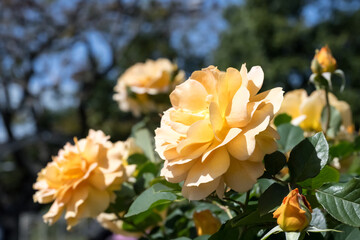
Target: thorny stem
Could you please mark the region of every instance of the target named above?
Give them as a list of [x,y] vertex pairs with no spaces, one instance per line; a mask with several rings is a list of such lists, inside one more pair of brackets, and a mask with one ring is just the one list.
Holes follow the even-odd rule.
[[327,107],[327,116],[325,128],[324,133],[325,137],[327,136],[327,132],[329,128],[330,124],[331,110],[329,99],[329,91],[327,86],[325,89],[326,109]]

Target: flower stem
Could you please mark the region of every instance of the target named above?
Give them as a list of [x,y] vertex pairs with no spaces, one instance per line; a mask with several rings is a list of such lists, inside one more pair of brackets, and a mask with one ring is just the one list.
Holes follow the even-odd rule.
[[327,110],[327,116],[326,123],[324,131],[325,138],[327,136],[327,132],[329,128],[330,124],[331,113],[331,109],[329,99],[329,90],[327,86],[325,89],[326,108]]

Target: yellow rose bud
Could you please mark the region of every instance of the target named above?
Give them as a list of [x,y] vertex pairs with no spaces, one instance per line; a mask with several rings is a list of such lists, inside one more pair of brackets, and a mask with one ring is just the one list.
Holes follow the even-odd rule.
[[320,74],[324,72],[333,72],[335,71],[337,67],[336,65],[336,61],[332,55],[330,48],[326,45],[325,47],[322,47],[320,51],[318,50],[316,50],[316,52],[311,64],[311,69],[313,73],[317,73]]
[[287,232],[299,232],[306,228],[309,225],[312,218],[311,214],[312,210],[310,204],[303,195],[299,193],[298,189],[296,188],[289,193],[284,199],[280,207],[273,213],[273,218],[277,218],[277,222],[281,229]]
[[194,212],[193,217],[196,229],[197,229],[198,236],[205,235],[207,235],[205,234],[211,235],[215,233],[219,230],[221,226],[221,222],[218,218],[214,217],[210,210],[205,210],[198,212]]

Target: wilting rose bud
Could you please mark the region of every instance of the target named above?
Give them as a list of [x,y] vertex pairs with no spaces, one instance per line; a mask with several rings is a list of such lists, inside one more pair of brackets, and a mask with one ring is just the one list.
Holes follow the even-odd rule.
[[327,46],[323,47],[322,47],[320,51],[318,50],[317,49],[314,57],[311,63],[311,69],[313,73],[322,74],[320,73],[327,72],[333,72],[335,71],[337,67],[336,65],[336,61],[332,55],[330,48]]
[[219,219],[213,216],[212,212],[209,210],[206,210],[198,212],[194,212],[193,217],[197,232],[199,236],[209,234],[207,235],[211,235],[215,233],[220,229],[221,225],[221,223]]
[[280,207],[273,213],[273,218],[277,218],[277,222],[281,229],[287,232],[299,232],[306,228],[309,224],[312,218],[311,214],[312,210],[309,203],[304,196],[300,194],[297,188],[289,193],[284,199]]

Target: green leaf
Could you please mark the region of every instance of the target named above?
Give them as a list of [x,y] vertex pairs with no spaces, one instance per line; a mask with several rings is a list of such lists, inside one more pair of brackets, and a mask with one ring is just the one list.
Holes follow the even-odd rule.
[[152,186],[137,197],[130,207],[128,213],[124,216],[126,217],[130,217],[141,213],[160,205],[170,203],[175,200],[177,198],[175,194],[171,192],[168,192],[172,190],[173,189],[166,186],[159,183],[156,184]]
[[340,173],[334,168],[329,166],[325,166],[316,177],[307,179],[307,180],[300,182],[296,183],[299,185],[305,188],[315,189],[319,188],[323,185],[327,183],[336,182],[338,182],[340,177]]
[[360,136],[358,136],[355,138],[354,145],[354,150],[356,151],[360,151]]
[[154,139],[152,135],[150,133],[148,129],[143,128],[136,131],[135,130],[134,136],[136,144],[143,150],[145,155],[153,162],[155,161],[154,148],[153,139]]
[[140,165],[146,163],[148,160],[145,155],[137,153],[136,153],[134,154],[133,154],[128,157],[127,161],[129,164],[133,164]]
[[201,236],[197,237],[193,240],[208,240],[210,236],[211,235],[203,235]]
[[304,235],[304,233],[302,232],[285,232],[286,240],[294,240],[303,239]]
[[290,123],[292,119],[292,117],[285,113],[284,113],[277,115],[274,119],[274,123],[276,127],[277,125],[277,127],[282,124]]
[[345,183],[329,184],[325,185],[316,191],[316,196],[319,202],[329,214],[339,221],[354,227],[360,227],[360,179],[355,178],[350,181],[351,182]]
[[233,220],[232,225],[233,227],[246,226],[252,225],[272,223],[276,222],[276,219],[274,219],[272,214],[268,214],[264,215],[261,216],[259,210],[256,210],[244,216],[239,216],[232,219]]
[[[324,213],[318,208],[313,208],[312,217],[310,224],[311,227],[314,227],[320,229],[327,229],[326,219]],[[326,233],[322,233],[322,234],[324,237]]]
[[360,234],[360,230],[357,228],[352,227],[344,224],[342,224],[337,227],[336,226],[336,230],[338,230],[342,232],[340,233],[335,233],[333,234],[334,238],[334,240],[353,240],[359,238]]
[[261,240],[263,240],[267,239],[270,235],[280,233],[278,232],[283,232],[283,231],[278,224],[277,226],[276,226],[270,230],[267,234],[262,237]]
[[345,157],[351,155],[354,151],[354,147],[353,143],[345,141],[343,141],[339,143],[330,147],[329,152],[332,157],[338,157],[340,158]]
[[239,233],[240,228],[236,227],[233,227],[231,223],[231,219],[221,226],[221,227],[218,232],[212,235],[209,239],[210,240],[215,240],[234,239],[238,239],[239,235],[240,231]]
[[285,166],[286,162],[286,158],[284,154],[278,151],[275,152],[270,154],[265,155],[264,160],[265,167],[266,171],[270,173],[271,175],[275,175]]
[[327,141],[323,133],[319,132],[313,136],[305,139],[295,146],[293,150],[291,151],[288,163],[288,165],[292,182],[297,182],[306,180],[306,179],[315,177],[326,164],[328,160],[328,156],[329,148]]
[[[342,120],[340,112],[334,107],[332,106],[330,106],[330,120],[329,127],[327,131],[327,135],[331,137],[335,137],[337,133],[340,128]],[[325,129],[326,121],[327,123],[328,113],[328,108],[325,106],[322,111],[321,116],[321,118],[322,128]]]
[[305,138],[304,137],[303,131],[300,127],[291,125],[290,123],[286,123],[288,124],[283,124],[279,126],[278,126],[277,130],[280,136],[280,140],[278,140],[279,149],[283,152],[287,152],[290,150],[301,141]]
[[288,186],[284,186],[277,183],[274,183],[260,196],[259,201],[258,207],[259,211],[261,217],[262,216],[272,211],[276,208],[281,205],[283,199],[289,192]]

